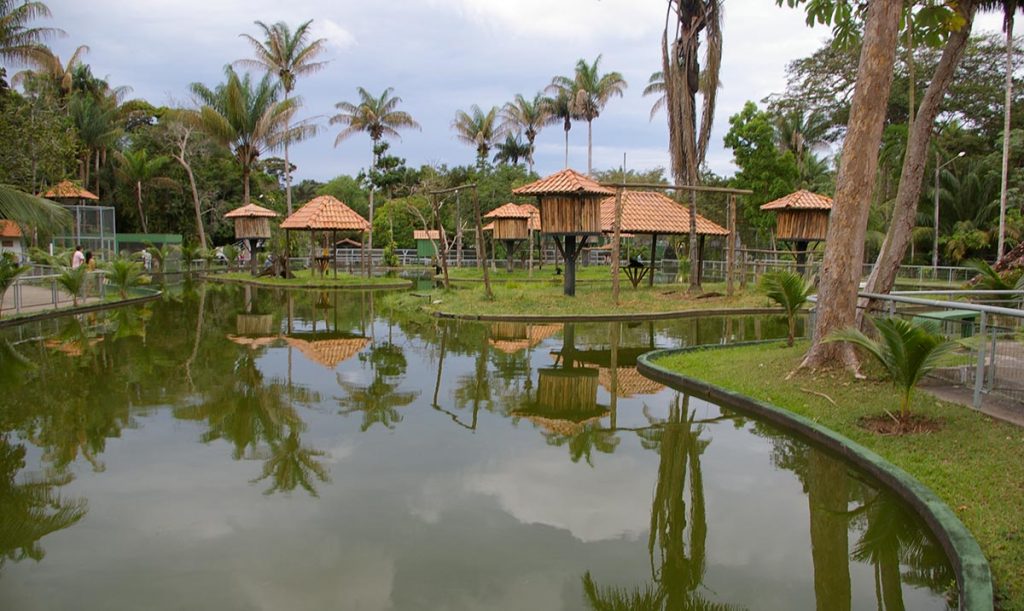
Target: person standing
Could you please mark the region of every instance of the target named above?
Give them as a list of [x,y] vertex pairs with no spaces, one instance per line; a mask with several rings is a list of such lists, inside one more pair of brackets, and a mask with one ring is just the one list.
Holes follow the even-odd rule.
[[72,257],[71,265],[72,269],[76,269],[85,263],[85,257],[82,251],[82,245],[77,245],[74,253]]

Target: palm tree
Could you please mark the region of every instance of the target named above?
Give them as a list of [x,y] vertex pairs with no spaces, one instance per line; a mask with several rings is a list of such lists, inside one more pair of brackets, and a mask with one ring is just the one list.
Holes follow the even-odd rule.
[[820,112],[805,113],[802,109],[795,109],[776,118],[776,144],[782,152],[790,151],[796,160],[802,181],[808,174],[807,166],[814,150],[824,144],[829,125],[826,117]]
[[492,107],[485,113],[477,104],[471,106],[471,114],[461,110],[457,111],[452,127],[456,132],[457,139],[476,148],[478,165],[482,167],[486,163],[491,148],[499,137],[504,134],[504,129],[498,122],[498,107]]
[[[252,46],[256,58],[239,60],[235,63],[253,69],[261,69],[276,75],[284,90],[286,102],[294,89],[297,77],[314,73],[324,68],[326,62],[314,60],[325,50],[326,39],[318,39],[310,41],[312,19],[301,24],[292,32],[286,23],[278,22],[270,26],[261,21],[253,22],[262,30],[264,41],[259,40],[247,34],[241,34]],[[292,214],[291,174],[289,158],[289,142],[286,137],[284,144],[285,176],[287,213]],[[285,122],[285,131],[288,131],[288,118]]]
[[2,313],[3,298],[7,290],[13,283],[16,277],[29,269],[29,266],[24,266],[19,264],[14,254],[9,252],[4,252],[0,254],[0,313]]
[[110,262],[106,267],[107,274],[107,278],[112,284],[118,288],[121,299],[127,299],[127,295],[129,288],[136,286],[139,282],[143,275],[142,265],[138,261],[133,261],[124,257],[118,257]]
[[95,169],[95,180],[94,193],[99,197],[99,168],[105,157],[105,153],[116,141],[121,133],[118,119],[117,94],[107,97],[100,98],[84,93],[73,94],[69,106],[69,113],[82,144],[80,176],[83,186],[89,187],[90,168]]
[[216,142],[232,151],[241,167],[243,179],[243,205],[250,204],[250,178],[252,167],[263,152],[276,150],[287,140],[298,140],[312,134],[314,128],[306,122],[290,126],[290,121],[298,107],[294,99],[279,101],[280,85],[272,81],[268,74],[254,84],[248,74],[241,78],[229,65],[225,69],[226,81],[212,90],[200,83],[192,83],[191,90],[202,104],[199,113],[199,121],[202,128]]
[[264,463],[260,477],[250,481],[254,483],[272,477],[272,486],[263,493],[269,495],[279,491],[289,492],[300,486],[314,497],[318,496],[313,480],[314,477],[321,482],[328,482],[329,476],[327,469],[316,460],[327,455],[325,452],[303,445],[296,429],[289,425],[289,433],[284,439],[270,442],[270,455]]
[[657,96],[650,112],[650,121],[659,111],[665,107],[667,99],[665,89],[664,73],[661,71],[656,71],[651,74],[647,84],[642,93],[643,96],[653,95]]
[[554,83],[560,90],[572,91],[572,104],[576,115],[588,123],[588,175],[592,173],[592,123],[600,114],[607,102],[613,97],[621,97],[628,84],[619,72],[600,73],[599,66],[602,56],[598,56],[591,65],[583,59],[578,60],[572,80],[567,77],[555,77]]
[[52,17],[51,12],[45,3],[38,1],[16,0],[0,0],[0,61],[28,63],[40,53],[43,41],[54,36],[63,35],[64,31],[54,28],[29,27],[30,22],[41,17]]
[[12,186],[0,184],[0,219],[12,220],[19,224],[38,228],[53,233],[71,225],[72,218],[69,212],[61,206],[48,200],[24,193]]
[[921,379],[937,366],[940,359],[955,348],[956,344],[934,331],[934,325],[930,323],[916,324],[900,318],[883,318],[872,321],[882,341],[872,340],[855,328],[842,329],[834,332],[825,338],[824,342],[846,342],[862,348],[884,367],[896,386],[901,389],[900,418],[905,422],[910,416],[910,402],[914,388]]
[[87,269],[82,265],[74,269],[68,267],[63,269],[56,279],[57,284],[72,296],[73,303],[73,307],[77,307],[78,303],[78,298],[84,288]]
[[[399,137],[398,130],[406,128],[421,129],[420,125],[406,112],[397,110],[398,105],[402,102],[402,98],[392,95],[394,89],[390,87],[386,88],[379,97],[375,97],[362,87],[357,87],[360,102],[356,104],[343,101],[334,105],[340,112],[330,119],[330,124],[344,126],[334,142],[336,147],[344,140],[360,131],[368,133],[372,142],[371,151],[376,151],[380,140],[387,136]],[[370,221],[373,222],[374,212],[374,187],[371,183],[369,206]],[[371,153],[371,174],[376,166],[376,152]],[[373,236],[371,231],[368,238],[369,249],[373,248]]]
[[505,140],[495,146],[497,150],[492,160],[497,163],[506,163],[512,165],[518,165],[520,159],[523,158],[529,159],[531,147],[529,144],[524,143],[516,136],[510,133],[506,133]]
[[805,281],[801,275],[794,272],[784,270],[765,274],[761,280],[761,288],[767,297],[782,307],[787,318],[788,328],[787,345],[793,347],[794,341],[797,315],[801,309],[808,301],[809,296],[815,291],[812,284]]
[[120,179],[133,185],[133,189],[135,193],[138,213],[143,233],[148,233],[147,219],[143,207],[143,188],[155,187],[160,188],[180,189],[179,185],[171,179],[160,174],[171,161],[169,157],[161,155],[150,159],[147,149],[140,149],[136,151],[114,152],[118,162],[117,174]]
[[46,79],[52,86],[59,99],[64,100],[71,94],[74,88],[74,74],[76,69],[82,62],[81,57],[89,51],[89,47],[81,44],[72,54],[66,63],[62,62],[61,58],[49,48],[42,46],[29,62],[35,66],[35,70],[26,70],[15,74],[12,80],[12,85],[22,85],[27,79],[35,77]]
[[572,89],[563,87],[564,82],[572,82],[566,77],[555,77],[546,90],[550,95],[544,99],[544,103],[548,110],[548,117],[549,123],[556,123],[561,120],[563,126],[565,145],[565,167],[568,168],[568,153],[569,149],[568,136],[573,120],[578,118],[574,110]]
[[517,94],[514,100],[506,104],[501,110],[502,122],[502,128],[508,133],[521,133],[526,136],[528,148],[526,158],[530,174],[534,170],[534,142],[540,130],[551,122],[551,109],[541,93],[537,93],[532,100],[528,100],[522,94]]

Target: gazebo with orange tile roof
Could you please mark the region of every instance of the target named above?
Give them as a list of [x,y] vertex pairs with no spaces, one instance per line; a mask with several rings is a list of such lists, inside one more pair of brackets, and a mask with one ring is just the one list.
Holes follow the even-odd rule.
[[507,203],[482,216],[486,219],[493,219],[492,228],[492,239],[505,242],[507,261],[507,271],[511,272],[513,268],[513,257],[516,246],[529,237],[529,221],[531,217],[531,211],[515,203]]
[[224,215],[224,219],[233,219],[236,239],[244,239],[249,248],[251,272],[255,275],[258,268],[255,246],[258,239],[270,239],[271,233],[269,219],[278,217],[277,213],[257,205],[250,203],[230,211]]
[[[651,255],[649,268],[632,265],[626,270],[634,289],[647,274],[649,285],[653,285],[657,240],[659,235],[688,235],[690,228],[690,213],[687,207],[673,200],[661,192],[623,190],[620,232],[636,235],[640,234],[651,235]],[[729,231],[698,213],[697,218],[697,232],[700,240],[699,245],[698,256],[702,261],[705,236],[729,236]],[[604,199],[601,203],[601,216],[602,230],[606,233],[612,233],[615,214],[615,196]]]
[[547,177],[513,190],[516,195],[537,196],[540,213],[541,233],[553,236],[557,247],[566,260],[564,295],[574,296],[576,259],[590,236],[601,234],[601,200],[610,195],[614,195],[614,191],[571,169],[567,168]]
[[[331,245],[336,244],[336,235],[337,231],[348,232],[357,232],[361,236],[372,229],[370,223],[344,203],[330,195],[323,195],[313,199],[297,210],[281,223],[281,228],[286,231],[286,252],[290,230],[330,232],[332,237]],[[336,258],[332,253],[330,257],[319,257],[318,261],[333,263],[335,278],[337,274]],[[321,271],[325,271],[326,267],[321,267]],[[285,268],[287,276],[287,262]]]
[[43,197],[52,200],[70,200],[68,203],[75,201],[81,202],[87,200],[98,201],[99,197],[86,189],[80,187],[69,180],[64,180],[40,195]]
[[792,243],[799,268],[803,268],[806,258],[806,251],[811,243],[825,240],[827,233],[829,217],[833,202],[830,197],[805,190],[800,190],[760,206],[761,210],[775,212],[777,216],[775,234],[777,239]]

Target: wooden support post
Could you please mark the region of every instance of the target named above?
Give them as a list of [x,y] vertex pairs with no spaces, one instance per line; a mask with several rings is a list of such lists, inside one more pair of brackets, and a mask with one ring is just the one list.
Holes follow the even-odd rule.
[[565,241],[563,255],[565,259],[564,288],[564,295],[569,296],[575,296],[575,278],[576,258],[578,251],[576,243],[576,236],[571,234],[564,237]]
[[621,234],[622,199],[623,187],[617,187],[615,198],[615,210],[613,224],[611,272],[612,277],[613,303],[619,306],[619,296],[620,292],[619,277],[621,262],[621,256],[620,252],[621,244]]
[[705,240],[706,236],[702,234],[699,237],[698,264],[698,283],[702,283],[703,279],[703,268],[704,254]]
[[337,280],[337,248],[336,231],[332,230],[332,234],[331,251],[331,261],[333,269],[333,277]]
[[[477,188],[474,184],[473,189],[473,196],[476,226],[476,232],[478,243],[484,246],[483,227]],[[488,269],[485,264],[482,269],[485,290],[485,294],[488,300],[493,300],[494,296],[491,288]],[[447,286],[447,269],[446,271],[446,288]]]
[[655,271],[656,253],[656,246],[657,242],[658,234],[654,233],[652,236],[650,266],[650,271],[648,281],[649,286],[653,288],[654,282]]
[[727,222],[729,234],[727,238],[726,267],[726,290],[728,296],[732,296],[734,292],[734,275],[735,257],[736,235],[736,199],[734,194],[730,194],[728,200],[728,213]]
[[290,230],[285,229],[285,247],[283,265],[284,274],[284,278],[288,278],[291,277],[289,268],[290,246]]

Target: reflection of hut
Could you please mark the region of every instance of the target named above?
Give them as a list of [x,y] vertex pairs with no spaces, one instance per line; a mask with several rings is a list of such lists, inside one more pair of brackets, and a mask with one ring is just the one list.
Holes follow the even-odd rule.
[[528,238],[528,222],[531,216],[531,211],[513,203],[507,203],[484,215],[484,218],[493,219],[492,239],[504,242],[506,248],[507,264],[507,271],[511,272],[513,267],[513,254],[517,245]]
[[561,324],[548,324],[544,325],[520,323],[497,322],[492,324],[489,342],[493,347],[503,352],[510,354],[525,350],[537,345],[546,339],[558,333],[562,328]]
[[226,337],[230,341],[239,345],[247,347],[251,349],[255,349],[273,344],[279,338],[275,337],[248,337],[228,334]]
[[371,339],[363,337],[339,338],[306,340],[296,337],[287,337],[286,341],[289,345],[298,349],[306,358],[331,370],[335,369],[340,363],[353,357],[369,345]]
[[440,230],[414,230],[413,236],[416,243],[417,253],[417,257],[424,258],[431,258],[437,256],[437,243],[440,239]]
[[798,265],[803,266],[809,244],[825,240],[827,233],[829,216],[832,206],[832,198],[804,190],[800,190],[763,205],[759,209],[776,213],[775,237],[779,240],[790,242],[796,254]]
[[257,261],[255,247],[258,239],[269,239],[271,235],[270,219],[277,217],[277,213],[257,205],[250,203],[224,214],[224,219],[232,219],[234,223],[235,238],[245,240],[249,249],[251,268],[254,274],[257,269]]
[[[636,395],[652,395],[661,391],[664,386],[640,374],[636,367],[619,367],[613,372],[617,375],[616,384],[616,396],[623,398],[630,398]],[[601,366],[598,378],[600,385],[610,392],[612,387],[612,380],[613,370]]]
[[601,233],[600,201],[615,192],[568,168],[560,172],[513,190],[516,195],[532,195],[538,198],[542,234],[552,235],[558,248],[566,260],[564,294],[572,297],[575,293],[575,267],[576,259],[589,237]]
[[273,315],[267,314],[238,314],[236,318],[236,333],[241,336],[267,336],[272,334],[276,331],[273,326]]
[[597,405],[598,372],[595,368],[579,367],[570,368],[543,368],[539,370],[539,379],[536,403],[549,409],[552,414],[575,413],[585,413],[592,418],[594,410],[604,413]]
[[[286,231],[286,244],[288,240],[289,233],[293,230],[330,233],[332,245],[337,243],[337,232],[352,232],[359,233],[361,237],[366,232],[371,230],[370,223],[344,203],[330,195],[324,195],[312,199],[282,222],[280,227]],[[334,262],[335,277],[337,273],[336,259],[333,252],[330,257],[322,256],[317,258],[321,271],[325,271],[327,264]]]
[[[689,235],[690,227],[690,218],[689,209],[660,192],[628,191],[622,193],[622,208],[620,232],[634,235],[645,234],[651,236],[650,268],[644,269],[637,266],[633,268],[637,270],[630,278],[635,287],[649,270],[653,270],[656,262],[656,248],[659,235]],[[703,260],[703,251],[706,236],[728,236],[728,230],[698,214],[697,219],[697,232],[700,237],[698,259]],[[601,204],[602,231],[612,233],[615,214],[615,196],[603,200]],[[648,283],[653,286],[654,274],[649,271]]]
[[79,340],[63,341],[59,339],[51,338],[44,341],[44,346],[51,349],[55,349],[71,357],[81,357],[84,353],[86,347],[90,348],[103,341],[103,337],[94,337],[83,340]]

